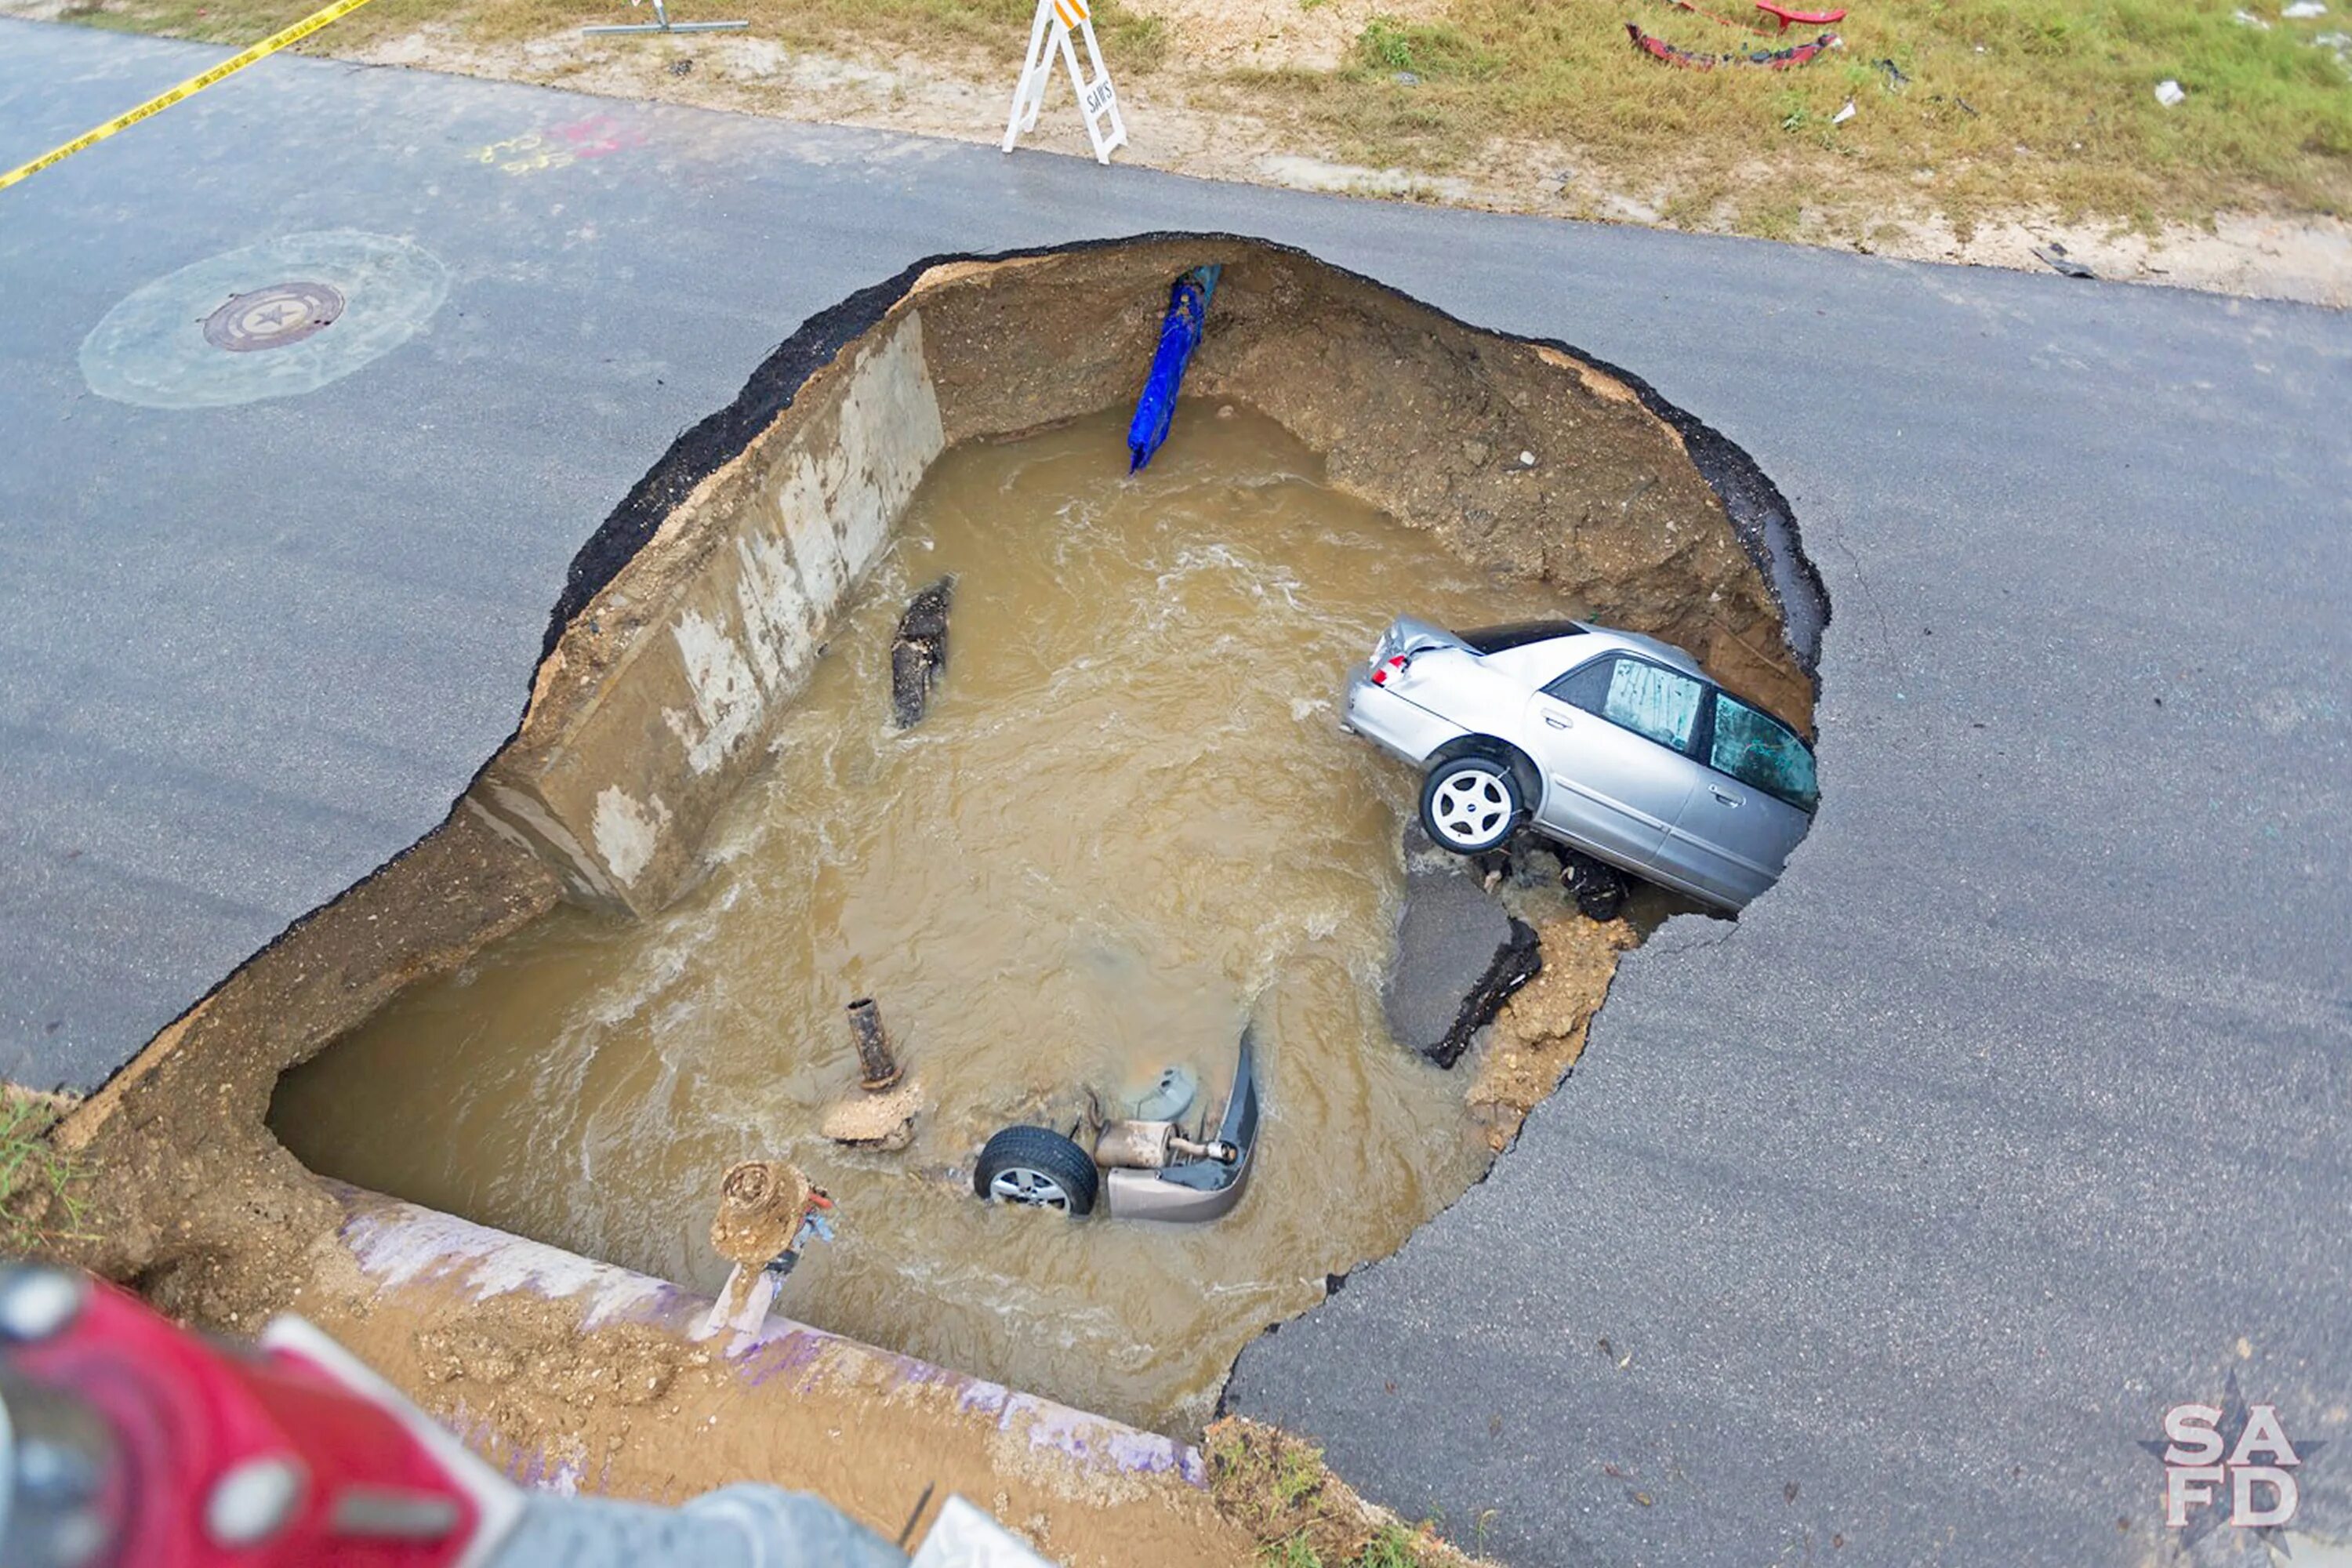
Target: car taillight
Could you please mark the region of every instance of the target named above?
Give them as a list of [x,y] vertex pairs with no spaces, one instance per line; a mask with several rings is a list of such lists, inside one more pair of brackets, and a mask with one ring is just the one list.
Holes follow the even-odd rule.
[[1373,684],[1385,686],[1391,676],[1404,669],[1409,658],[1408,655],[1399,654],[1376,666],[1371,674]]

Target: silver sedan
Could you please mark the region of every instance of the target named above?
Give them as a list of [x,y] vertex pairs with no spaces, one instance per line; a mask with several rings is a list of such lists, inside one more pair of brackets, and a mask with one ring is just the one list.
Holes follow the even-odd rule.
[[1453,633],[1408,617],[1393,621],[1348,687],[1344,726],[1424,771],[1421,820],[1434,842],[1465,856],[1497,848],[1523,826],[1573,850],[1719,908],[1736,910],[1770,886],[1809,826],[1817,799],[1812,752],[1788,724],[1718,688],[1684,650],[1640,635],[1564,620]]

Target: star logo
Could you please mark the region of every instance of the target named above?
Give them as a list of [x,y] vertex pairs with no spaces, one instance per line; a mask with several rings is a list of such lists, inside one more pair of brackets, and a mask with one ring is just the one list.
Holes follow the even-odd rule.
[[2255,1540],[2283,1558],[2292,1553],[2283,1533],[2301,1501],[2296,1471],[2326,1445],[2320,1439],[2290,1440],[2273,1405],[2249,1403],[2233,1371],[2228,1375],[2220,1405],[2187,1404],[2172,1406],[2164,1417],[2165,1438],[2142,1440],[2137,1444],[2165,1465],[2166,1526],[2178,1531],[2183,1551],[2192,1552],[2225,1525]]

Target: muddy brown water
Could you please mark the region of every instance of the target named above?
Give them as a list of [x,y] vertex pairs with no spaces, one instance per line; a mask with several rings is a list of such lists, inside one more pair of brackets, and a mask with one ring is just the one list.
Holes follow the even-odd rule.
[[[1317,458],[1268,419],[1189,403],[1150,470],[1126,477],[1123,417],[1108,414],[1019,442],[965,446],[940,458],[773,742],[774,758],[713,836],[717,869],[676,906],[636,923],[564,908],[446,979],[422,984],[280,1084],[271,1125],[312,1169],[710,1291],[727,1272],[706,1240],[721,1169],[746,1156],[794,1160],[837,1199],[838,1240],[811,1247],[775,1310],[830,1330],[1172,1433],[1196,1429],[1242,1344],[1319,1299],[1328,1277],[1389,1252],[1476,1178],[1490,1155],[1463,1109],[1463,1078],[1430,1068],[1389,1039],[1377,994],[1402,888],[1397,841],[1419,781],[1334,725],[1338,684],[1394,613],[1464,625],[1582,610],[1543,587],[1496,581],[1424,535],[1324,486]],[[1194,1227],[988,1208],[971,1194],[970,1163],[987,1134],[1093,1085],[1108,1099],[1142,1092],[1164,1064],[1195,1068],[1211,1109],[1221,1106],[1243,1020],[1260,1019],[1266,1117],[1251,1188],[1234,1215]],[[843,1005],[873,995],[932,1107],[902,1155],[845,1152],[818,1135],[819,1118],[860,1076]],[[946,677],[925,722],[903,735],[888,729],[888,639],[908,593],[946,572],[958,574]]]

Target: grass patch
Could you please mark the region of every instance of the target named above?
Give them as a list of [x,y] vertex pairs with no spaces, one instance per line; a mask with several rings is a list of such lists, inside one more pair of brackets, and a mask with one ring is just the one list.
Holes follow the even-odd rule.
[[1246,68],[1231,71],[1199,99],[1248,113],[1270,100],[1310,132],[1317,153],[1342,162],[1381,168],[1405,166],[1423,173],[1442,174],[1454,167],[1480,145],[1488,129],[1480,123],[1474,91],[1438,83],[1406,88],[1384,75],[1360,68],[1333,73],[1291,68],[1273,70]]
[[1392,1523],[1379,1530],[1353,1554],[1342,1560],[1327,1559],[1302,1535],[1294,1535],[1266,1545],[1261,1549],[1261,1562],[1269,1568],[1423,1568],[1437,1560],[1423,1555],[1426,1546],[1424,1539]]
[[[2271,0],[2254,0],[2274,25],[2263,30],[2234,21],[2235,0],[1874,0],[1837,26],[1846,47],[1787,72],[1737,67],[1704,72],[1672,68],[1631,50],[1614,11],[1584,6],[1528,6],[1520,0],[1453,0],[1443,25],[1465,57],[1492,63],[1475,78],[1482,109],[1497,126],[1601,152],[1621,169],[1693,160],[1719,170],[1747,161],[1828,168],[1845,185],[1880,184],[1931,169],[1927,193],[1968,205],[2050,203],[2074,213],[2200,215],[2268,193],[2312,211],[2340,212],[2352,195],[2352,81],[2330,51],[2311,42],[2326,24],[2279,20]],[[1715,51],[1766,40],[1644,0],[1625,10],[1648,30],[1690,49]],[[2158,104],[2152,89],[2164,79],[2179,79],[2189,96],[2176,109]],[[1841,127],[1830,122],[1849,99],[1857,113]],[[1739,0],[1712,0],[1719,13],[1737,14]]]
[[74,1161],[58,1150],[49,1137],[70,1106],[55,1097],[0,1085],[0,1254],[19,1258],[52,1251],[60,1242],[89,1239],[82,1226],[87,1204],[81,1191],[84,1176]]
[[[2045,205],[2070,218],[2096,214],[2146,231],[2167,220],[2209,221],[2217,209],[2274,206],[2335,215],[2352,209],[2352,75],[2329,48],[2315,46],[2329,21],[2284,21],[2273,0],[2253,0],[2270,29],[2238,24],[2236,0],[1875,0],[1837,26],[1846,47],[1787,72],[1734,66],[1704,72],[1667,67],[1630,48],[1616,11],[1582,5],[1529,6],[1521,0],[1454,0],[1440,20],[1411,24],[1376,16],[1358,39],[1353,58],[1307,92],[1290,72],[1257,85],[1316,132],[1346,142],[1355,161],[1443,167],[1490,135],[1561,143],[1621,178],[1676,189],[1666,204],[1678,220],[1713,225],[1730,194],[1734,226],[1778,237],[1790,233],[1790,205],[1760,187],[1793,184],[1832,221],[1853,226],[1874,218],[1890,202],[1940,208],[1961,226],[1993,210]],[[1624,13],[1681,47],[1709,52],[1777,42],[1776,37],[1732,30],[1650,0],[1633,0]],[[2156,101],[2155,84],[2178,79],[2189,96],[2175,109]],[[1712,0],[1717,12],[1736,15],[1738,0]]]
[[1748,201],[1740,207],[1734,226],[1736,232],[1761,238],[1787,241],[1796,239],[1801,232],[1802,204],[1793,197],[1780,198],[1766,196]]
[[1424,1529],[1415,1530],[1364,1502],[1326,1468],[1320,1449],[1276,1428],[1234,1417],[1214,1423],[1204,1436],[1203,1450],[1210,1464],[1211,1488],[1221,1508],[1260,1541],[1260,1562],[1268,1568],[1469,1568],[1470,1560]]
[[1405,23],[1386,16],[1374,16],[1356,39],[1356,63],[1359,70],[1391,76],[1402,72],[1426,79],[1492,76],[1499,62],[1451,24]]

